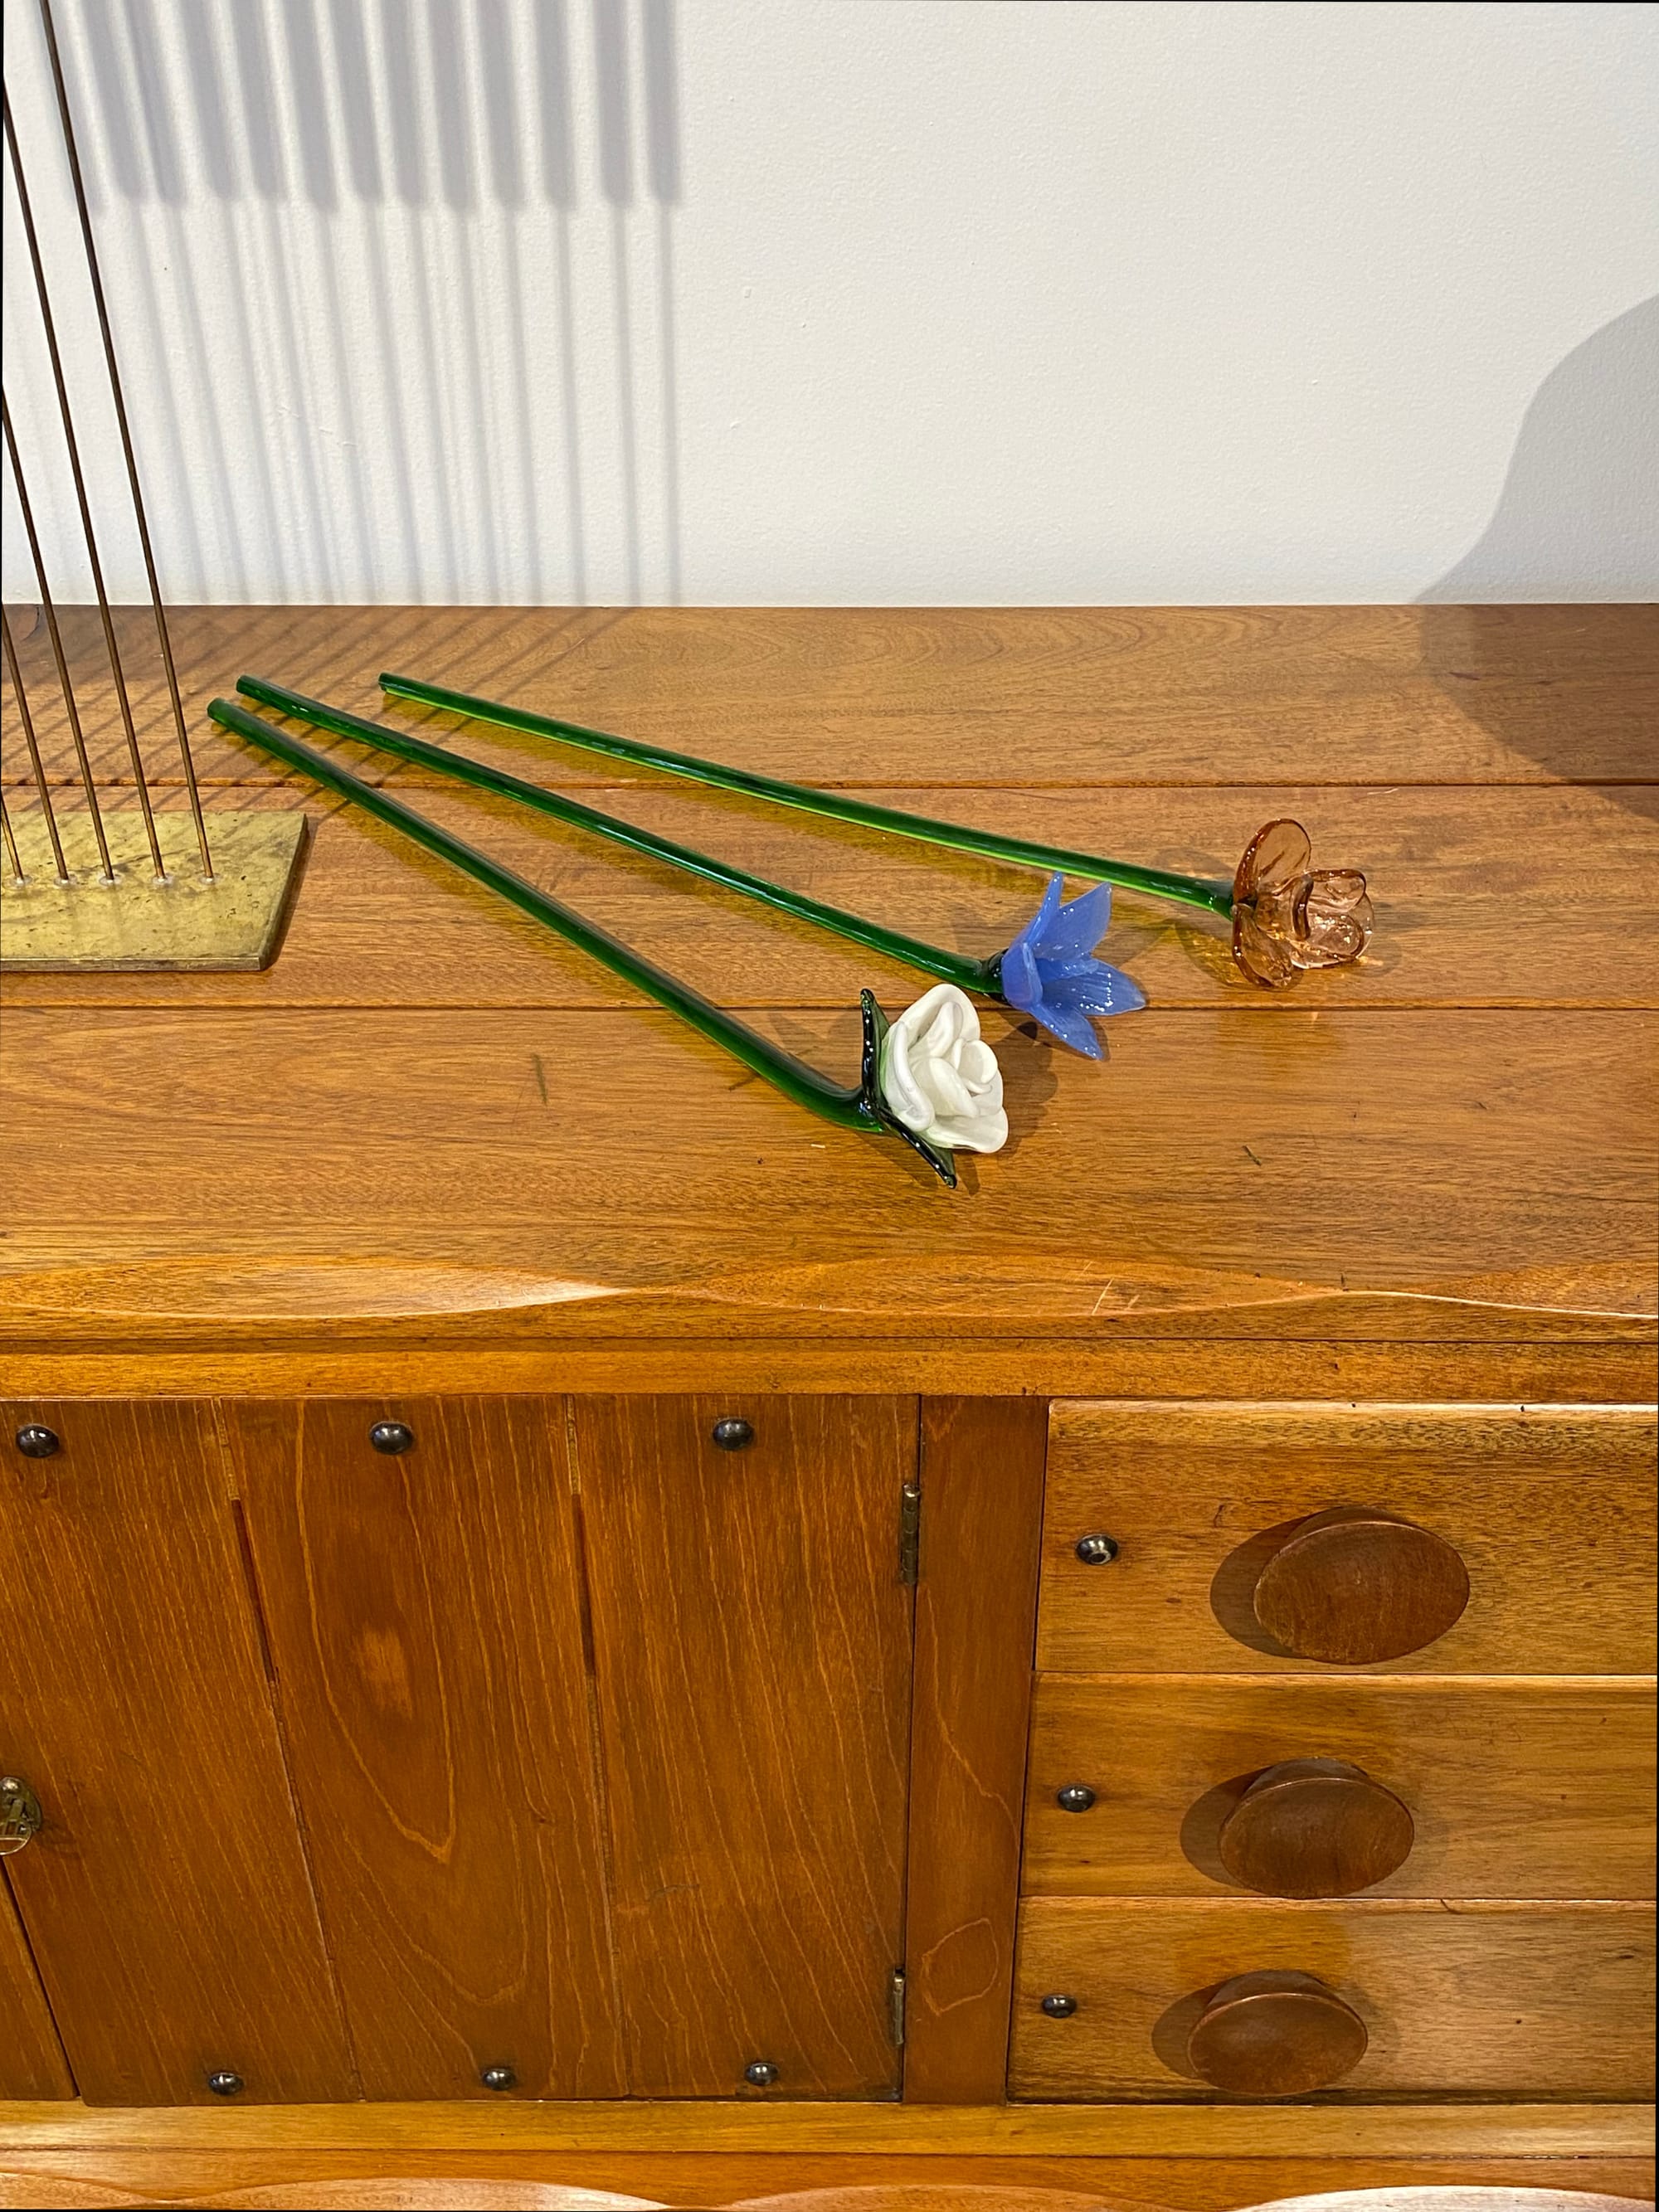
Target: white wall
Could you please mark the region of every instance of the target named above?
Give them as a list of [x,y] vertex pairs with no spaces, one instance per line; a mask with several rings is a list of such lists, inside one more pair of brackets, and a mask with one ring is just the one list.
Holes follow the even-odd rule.
[[[1648,598],[1659,584],[1659,10],[1643,4],[1265,4],[1126,0],[57,0],[168,591],[179,600],[1105,602]],[[60,595],[86,595],[30,306],[27,263],[7,252],[7,387],[41,485]],[[30,0],[6,10],[12,95],[55,268],[76,252]],[[143,576],[115,500],[107,538],[116,594],[140,597]],[[96,357],[78,288],[61,283],[77,375]],[[4,591],[33,595],[9,504]],[[102,478],[120,483],[102,415],[89,441]]]

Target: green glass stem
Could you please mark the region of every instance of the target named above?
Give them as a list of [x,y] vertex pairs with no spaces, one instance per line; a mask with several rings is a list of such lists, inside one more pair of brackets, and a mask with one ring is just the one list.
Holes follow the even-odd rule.
[[779,804],[952,849],[1121,886],[1231,917],[1232,881],[1217,881],[1146,867],[886,808],[830,791],[799,786],[386,672],[379,678],[381,689],[390,696],[651,767]]
[[932,945],[807,896],[482,763],[326,704],[261,678],[245,676],[238,680],[238,692],[276,711],[511,799],[556,820],[607,839],[808,921],[959,987],[1000,998],[1000,953],[983,960]]
[[879,1109],[877,1055],[884,1024],[870,994],[864,994],[865,1048],[860,1084],[845,1088],[766,1039],[521,877],[382,791],[363,782],[324,755],[222,697],[209,706],[210,718],[398,831],[581,950],[715,1042],[796,1103],[842,1127],[876,1134],[894,1133],[911,1143],[949,1183],[956,1180],[951,1161],[886,1119]]

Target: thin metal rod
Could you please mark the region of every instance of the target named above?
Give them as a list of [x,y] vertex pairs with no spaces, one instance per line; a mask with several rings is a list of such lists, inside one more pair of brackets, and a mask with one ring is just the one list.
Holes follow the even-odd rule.
[[198,842],[204,876],[210,881],[214,874],[211,854],[123,391],[50,0],[39,0],[66,152],[129,483],[191,809]]
[[37,293],[69,457],[107,652],[156,878],[163,881],[166,872],[101,568],[47,287],[8,93],[0,102],[3,126]]
[[9,814],[4,801],[3,793],[0,793],[0,834],[3,835],[4,846],[15,880],[20,885],[26,884],[27,879],[21,865]]
[[0,418],[35,573],[42,612],[48,631],[64,701],[68,721],[95,836],[104,878],[113,883],[115,877],[80,718],[21,461],[21,457],[7,403],[0,392]]
[[15,694],[39,797],[56,864],[58,881],[66,884],[70,880],[16,654],[9,620],[0,605],[0,631],[3,632],[4,656]]

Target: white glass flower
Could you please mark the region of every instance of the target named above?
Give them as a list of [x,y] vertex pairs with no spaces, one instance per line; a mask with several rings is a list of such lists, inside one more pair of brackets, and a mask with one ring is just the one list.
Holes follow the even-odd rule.
[[993,1049],[981,1040],[978,1014],[966,994],[955,985],[940,982],[891,1024],[881,1048],[880,1084],[884,1103],[902,1125],[935,1146],[991,1153],[1004,1146],[1008,1133],[1000,1072]]

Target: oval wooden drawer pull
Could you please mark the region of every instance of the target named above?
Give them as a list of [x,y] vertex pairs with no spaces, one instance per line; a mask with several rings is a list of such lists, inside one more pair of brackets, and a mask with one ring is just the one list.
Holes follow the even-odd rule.
[[1432,1644],[1456,1623],[1469,1601],[1469,1579],[1461,1555],[1443,1538],[1399,1516],[1376,1510],[1339,1505],[1302,1522],[1265,1565],[1255,1584],[1253,1604],[1257,1623],[1286,1650],[1298,1656],[1338,1664],[1363,1665],[1399,1657]]
[[1412,1814],[1399,1798],[1352,1763],[1331,1759],[1305,1759],[1279,1763],[1259,1776],[1221,1824],[1218,1842],[1221,1863],[1236,1881],[1262,1894],[1299,1899],[1333,1898],[1355,1894],[1386,1879],[1406,1862],[1415,1839]]
[[1212,2086],[1234,2094],[1257,2097],[1289,2097],[1309,2094],[1341,2080],[1357,2066],[1367,2050],[1368,2033],[1358,2014],[1328,1986],[1310,1974],[1291,1971],[1261,1971],[1235,1978],[1219,1987],[1189,2034],[1187,2054],[1194,2071]]

